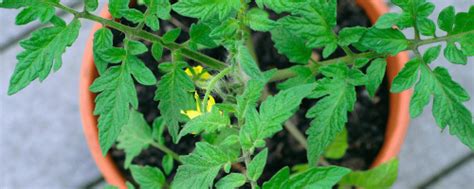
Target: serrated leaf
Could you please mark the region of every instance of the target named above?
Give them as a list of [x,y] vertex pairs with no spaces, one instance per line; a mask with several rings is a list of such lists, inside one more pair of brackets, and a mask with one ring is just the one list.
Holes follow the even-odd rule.
[[247,175],[251,180],[256,181],[257,181],[260,176],[262,175],[264,168],[266,164],[268,154],[268,150],[269,149],[265,148],[256,155],[249,164],[247,168]]
[[144,53],[148,51],[148,48],[142,43],[138,41],[130,40],[128,40],[126,41],[127,45],[127,49],[126,49],[128,54],[135,55],[139,55]]
[[309,109],[306,115],[307,118],[313,118],[310,128],[305,132],[308,136],[308,151],[307,156],[309,164],[313,165],[319,160],[319,156],[323,154],[325,149],[329,146],[331,141],[342,131],[347,121],[347,112],[353,110],[356,98],[355,86],[365,84],[367,78],[359,71],[350,69],[344,64],[336,64],[320,68],[321,72],[326,78],[317,81],[317,85],[316,89],[312,95],[312,97],[317,98],[324,97],[318,101],[316,105]]
[[131,73],[137,81],[141,84],[151,86],[149,85],[154,85],[157,83],[157,79],[155,77],[153,73],[145,64],[145,63],[135,56],[128,56],[124,61],[130,70]]
[[325,167],[312,168],[302,173],[297,174],[290,178],[290,188],[331,188],[335,185],[346,175],[351,172],[350,169],[345,168],[341,167],[331,166]]
[[173,10],[181,15],[189,17],[197,18],[201,20],[206,20],[217,17],[219,20],[223,20],[227,18],[241,7],[240,0],[228,0],[224,1],[206,0],[180,0],[180,1],[172,5]]
[[144,21],[145,19],[145,18],[144,14],[140,11],[136,9],[125,9],[127,10],[122,10],[120,14],[129,21],[130,21],[134,23],[139,23]]
[[469,95],[458,83],[454,82],[446,69],[438,66],[433,72],[434,76],[436,80],[434,90],[433,114],[438,125],[443,129],[449,126],[450,134],[457,137],[472,150],[474,150],[474,126],[472,113],[462,104],[470,99]]
[[40,4],[39,5],[33,6],[28,7],[22,10],[17,16],[15,20],[15,24],[18,25],[22,25],[27,24],[37,19],[43,24],[51,20],[55,14],[55,10],[54,7],[46,5]]
[[183,164],[179,166],[175,177],[172,183],[172,188],[183,189],[195,188],[196,189],[206,189],[212,186],[213,182],[219,171],[225,164],[233,162],[236,160],[239,154],[234,152],[230,150],[228,146],[224,145],[215,146],[204,142],[198,142],[194,150],[191,154],[184,156],[180,156]]
[[278,19],[278,23],[289,30],[294,32],[305,40],[308,47],[315,48],[323,47],[327,45],[337,44],[337,40],[336,36],[332,30],[336,25],[336,0],[323,1],[317,0],[319,1],[310,1],[307,5],[302,7],[291,16],[287,16],[279,20]]
[[215,186],[218,189],[226,189],[237,188],[243,186],[246,182],[246,178],[243,174],[237,173],[232,173],[228,175],[227,175],[218,181]]
[[202,132],[211,133],[215,132],[229,125],[230,125],[230,119],[228,115],[224,114],[217,109],[218,108],[214,108],[209,112],[208,112],[188,121],[184,127],[180,132],[178,138],[178,140],[184,136],[191,133],[198,134]]
[[26,50],[17,55],[18,62],[15,68],[15,70],[10,80],[10,85],[8,91],[8,95],[13,95],[30,84],[33,80],[38,79],[42,82],[48,76],[54,64],[62,64],[61,55],[65,52],[66,48],[73,44],[77,37],[81,26],[80,21],[75,19],[68,25],[63,27],[59,26],[56,26],[39,29],[33,32],[30,38],[20,42],[20,46]]
[[98,7],[98,0],[85,0],[85,10],[90,11],[88,12],[92,12],[95,11]]
[[129,115],[128,123],[123,127],[121,132],[118,138],[118,143],[117,148],[125,151],[126,156],[124,164],[124,167],[127,168],[131,165],[132,160],[141,153],[142,150],[146,149],[150,145],[153,140],[152,136],[152,132],[149,125],[147,123],[142,114],[136,111],[132,110]]
[[158,86],[155,95],[155,100],[159,101],[159,105],[158,107],[162,116],[167,124],[168,129],[174,141],[177,141],[178,135],[179,124],[178,123],[181,119],[181,111],[187,109],[187,101],[192,98],[192,93],[194,90],[194,85],[191,79],[186,74],[183,69],[188,63],[182,62],[175,62],[173,63],[161,63],[159,67],[164,72],[166,72],[158,83]]
[[394,29],[384,29],[370,28],[361,39],[361,44],[367,48],[375,51],[379,53],[388,53],[392,55],[395,55],[409,47],[409,42],[401,31]]
[[169,43],[174,42],[177,38],[178,40],[178,38],[181,33],[181,28],[176,28],[174,29],[173,29],[167,32],[163,35],[162,39],[164,43]]
[[244,73],[252,79],[257,80],[261,82],[263,82],[267,79],[263,73],[250,53],[248,48],[246,46],[242,45],[238,48],[238,51],[236,57],[239,64]]
[[257,102],[261,95],[263,90],[266,83],[267,82],[263,83],[261,81],[255,80],[249,80],[245,89],[242,95],[238,96],[237,97],[237,105],[236,109],[237,109],[236,115],[239,120],[243,121],[249,110],[254,108],[255,107]]
[[377,90],[382,82],[385,75],[387,64],[386,60],[380,58],[378,59],[373,60],[369,67],[367,69],[368,82],[367,85],[367,92],[368,90],[370,96],[374,97]]
[[[425,30],[421,33],[426,35],[429,34],[431,35],[432,24],[426,21],[428,16],[434,11],[435,5],[430,2],[426,2],[426,0],[395,0],[391,2],[400,7],[403,11],[399,20],[397,26],[402,29],[415,26],[416,25],[418,29]],[[427,25],[430,29],[426,30]]]
[[209,35],[214,38],[225,39],[230,39],[234,38],[238,31],[239,31],[240,27],[239,21],[233,18],[231,18],[226,20],[216,27],[212,29],[211,33]]
[[93,48],[94,62],[99,73],[99,74],[103,74],[106,70],[109,62],[102,56],[104,51],[108,49],[113,47],[113,35],[110,29],[104,27],[96,31],[94,35],[93,44]]
[[166,123],[162,117],[158,117],[153,121],[152,128],[152,138],[158,142],[158,143],[163,145],[165,144],[164,131],[166,127]]
[[241,144],[244,149],[250,149],[256,146],[261,146],[256,144],[266,138],[271,136],[282,129],[281,124],[292,116],[295,110],[300,104],[303,99],[311,93],[315,86],[314,84],[308,84],[304,85],[298,86],[279,92],[277,95],[268,97],[260,106],[260,114],[253,108],[248,109],[247,113],[245,116],[245,124],[240,131],[240,140]]
[[[271,36],[272,40],[275,44],[275,48],[277,49],[280,54],[284,55],[293,63],[303,64],[307,64],[310,58],[312,53],[312,49],[306,46],[306,41],[295,34],[294,31],[288,29],[282,26],[278,26],[280,27],[274,28],[271,32]],[[289,39],[288,36],[293,36]]]
[[158,18],[154,15],[149,15],[144,18],[145,25],[146,24],[151,30],[155,31],[159,30],[160,26],[160,23]]
[[384,14],[380,17],[377,20],[374,26],[375,27],[379,29],[389,29],[396,25],[399,21],[401,16],[401,14],[397,13],[387,13],[385,14]]
[[90,88],[92,92],[96,93],[100,92],[95,99],[96,105],[94,112],[95,115],[100,115],[98,120],[99,142],[103,155],[106,155],[111,146],[114,144],[121,131],[123,126],[128,123],[129,117],[130,105],[136,109],[138,105],[138,100],[134,84],[129,72],[122,66],[115,66],[108,69],[107,71],[94,81]]
[[348,138],[347,129],[342,129],[344,130],[335,137],[335,138],[324,152],[324,157],[331,159],[337,159],[342,158],[345,154],[348,147]]
[[416,85],[415,86],[414,94],[413,95],[410,101],[410,114],[412,118],[419,116],[423,111],[423,108],[429,103],[431,95],[432,95],[435,83],[433,82],[435,81],[432,75],[433,74],[428,73],[431,71],[426,67],[422,66],[420,68],[420,79]]
[[419,18],[417,21],[417,26],[421,34],[427,36],[434,36],[436,31],[436,27],[435,22],[428,18]]
[[109,11],[114,18],[119,18],[123,17],[123,11],[125,11],[129,9],[128,5],[129,7],[130,0],[110,0],[109,3]]
[[257,3],[259,6],[259,8],[263,8],[263,6],[265,6],[273,10],[277,13],[288,12],[293,12],[297,11],[300,7],[306,4],[306,2],[299,0],[258,0]]
[[449,33],[452,32],[455,21],[455,8],[452,6],[448,6],[441,11],[438,17],[438,24],[440,29]]
[[418,79],[419,67],[420,69],[421,64],[421,60],[417,58],[415,58],[406,63],[404,67],[402,69],[397,75],[394,79],[392,83],[391,92],[395,93],[399,93],[410,88],[415,84]]
[[367,28],[361,27],[345,27],[347,28],[343,28],[339,33],[339,35],[338,44],[342,46],[347,46],[353,43],[357,43],[360,40],[367,30]]
[[289,167],[286,166],[278,171],[278,172],[274,174],[270,180],[263,183],[263,189],[289,189],[288,183],[289,181],[290,175],[290,171]]
[[452,42],[448,42],[446,47],[444,50],[444,55],[449,62],[456,64],[463,64],[463,65],[467,64],[467,56],[465,56],[463,52]]
[[436,45],[438,46],[431,47],[427,50],[423,56],[423,61],[428,64],[429,64],[438,58],[439,55],[441,50],[441,45]]
[[398,170],[398,159],[393,159],[388,162],[366,171],[358,171],[352,172],[348,174],[340,181],[339,185],[349,186],[353,186],[360,187],[366,189],[386,189],[390,188],[395,182],[397,178]]
[[204,24],[200,23],[201,24],[193,24],[190,29],[190,34],[189,32],[191,42],[197,44],[204,45],[205,47],[212,48],[217,46],[216,42],[210,37],[211,29],[210,27]]
[[297,75],[293,77],[292,77],[285,81],[276,85],[279,90],[283,90],[288,89],[292,87],[305,84],[312,83],[316,81],[316,77],[312,70],[309,68],[305,66],[291,66],[290,70]]
[[162,188],[166,183],[166,179],[163,173],[157,168],[152,167],[148,166],[142,166],[132,165],[131,168],[131,173],[135,181],[139,184],[141,189],[153,189]]
[[269,31],[275,27],[276,23],[272,20],[269,18],[269,14],[264,10],[256,8],[253,8],[246,13],[245,21],[250,28],[256,31]]

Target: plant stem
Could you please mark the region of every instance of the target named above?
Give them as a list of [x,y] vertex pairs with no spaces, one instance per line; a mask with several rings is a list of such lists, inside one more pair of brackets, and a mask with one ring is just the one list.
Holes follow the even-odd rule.
[[[250,158],[251,154],[249,152],[245,152],[244,150],[243,155],[246,168],[248,168],[251,160]],[[250,182],[251,186],[252,189],[256,189],[257,188],[257,184],[256,181],[251,180],[249,177],[247,171],[246,173],[247,178]]]
[[[43,0],[42,3],[61,9],[73,15],[77,18],[81,18],[97,22],[109,27],[116,29],[126,34],[132,35],[140,39],[159,43],[169,50],[175,50],[180,49],[183,56],[203,64],[215,70],[222,70],[229,66],[223,62],[199,52],[188,48],[180,44],[172,42],[170,43],[164,43],[161,37],[152,33],[141,30],[136,32],[136,29],[111,20],[106,19],[89,13],[90,12],[79,12],[71,8],[65,6],[60,3],[57,3]],[[386,55],[370,52],[366,52],[357,54],[349,55],[339,58],[318,62],[319,65],[327,65],[343,62],[350,64],[357,58],[369,58],[382,57]],[[471,34],[474,34],[474,30],[440,37],[435,37],[427,39],[419,39],[411,40],[412,47],[416,47],[449,40]],[[288,69],[278,70],[278,71],[270,81],[277,81],[289,78],[297,75]],[[407,50],[413,49],[409,47]]]
[[302,145],[306,150],[307,148],[307,141],[305,136],[301,133],[297,127],[293,122],[292,120],[288,120],[284,125],[286,130]]
[[182,161],[180,159],[179,155],[167,147],[154,141],[153,142],[152,140],[151,145],[166,153],[167,154],[171,155],[173,158],[174,159],[179,162],[182,163]]
[[224,77],[232,70],[233,66],[230,66],[221,71],[221,72],[211,79],[206,88],[206,90],[205,95],[203,99],[201,111],[206,112],[207,108],[207,104],[210,94],[217,83],[220,80]]

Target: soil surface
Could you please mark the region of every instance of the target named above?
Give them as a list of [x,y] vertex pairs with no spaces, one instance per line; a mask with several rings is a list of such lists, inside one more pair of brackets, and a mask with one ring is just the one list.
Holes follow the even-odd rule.
[[[386,80],[385,80],[374,98],[370,98],[365,88],[357,87],[357,100],[354,111],[349,114],[349,121],[346,127],[348,131],[349,148],[343,158],[336,160],[327,160],[330,164],[338,165],[357,170],[366,170],[371,164],[383,143],[388,113],[388,93]],[[282,130],[266,142],[270,152],[264,173],[259,181],[260,184],[269,178],[280,169],[285,166],[292,166],[306,163],[306,151],[286,130]],[[265,33],[253,33],[253,39],[260,66],[264,71],[273,68],[285,68],[295,65],[290,63],[287,58],[279,54],[274,47],[269,32]],[[369,26],[370,22],[364,12],[357,6],[353,0],[338,0],[338,23],[336,31],[344,27],[357,26]],[[156,87],[147,87],[136,84],[139,101],[139,110],[151,125],[154,119],[160,115],[157,102],[153,100]],[[156,148],[149,148],[134,159],[133,164],[161,167],[161,161],[164,154]],[[178,145],[172,144],[170,136],[166,134],[167,146],[179,154],[189,154],[194,148],[194,143],[198,141],[198,138],[188,136],[183,138]],[[305,118],[306,111],[315,104],[317,100],[304,100],[299,110],[293,118],[300,131],[304,133],[308,127],[311,120]],[[117,164],[127,180],[133,180],[129,171],[123,168],[125,157],[124,152],[113,147],[110,152],[112,158]],[[160,74],[157,68],[157,63],[149,52],[139,56],[155,74],[158,79]],[[226,56],[225,51],[221,48],[210,50],[205,53],[217,59],[224,60]],[[197,20],[182,17],[178,15],[172,15],[185,26],[189,26]],[[115,45],[119,46],[124,36],[115,30],[114,37]],[[177,26],[169,22],[161,21],[161,28],[166,30]],[[177,42],[182,42],[189,38],[187,33],[183,31]],[[342,50],[338,49],[329,59],[345,55]],[[269,93],[277,93],[275,84],[269,84]],[[165,51],[163,60],[170,60],[170,55],[169,51]],[[168,178],[173,178],[174,170]],[[121,21],[126,24],[134,25],[126,21]],[[317,55],[321,51],[315,51]]]

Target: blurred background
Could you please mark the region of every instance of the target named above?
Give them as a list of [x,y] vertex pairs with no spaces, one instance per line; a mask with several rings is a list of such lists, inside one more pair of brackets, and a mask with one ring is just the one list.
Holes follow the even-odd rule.
[[[83,21],[80,34],[75,44],[67,50],[63,57],[63,68],[58,72],[53,74],[42,83],[35,81],[30,86],[13,96],[6,96],[9,78],[13,72],[16,61],[15,55],[22,51],[17,42],[26,37],[39,26],[37,22],[24,26],[15,26],[14,22],[17,10],[0,9],[0,15],[0,160],[0,189],[73,188],[96,188],[102,184],[101,177],[89,153],[82,131],[78,101],[78,93],[79,73],[86,41],[92,26],[91,22]],[[400,162],[399,178],[394,187],[398,189],[415,188],[472,188],[474,184],[474,155],[468,149],[455,138],[450,136],[447,132],[441,132],[432,118],[431,105],[425,109],[424,115],[411,121],[410,128],[399,158]],[[470,94],[474,96],[474,59],[469,59],[467,66],[460,66],[447,63],[442,56],[434,64],[448,67],[453,78],[463,85]],[[435,19],[443,7],[454,5],[457,11],[467,11],[474,0],[431,0],[438,6],[431,18]],[[82,9],[82,0],[62,0],[64,4],[77,9]],[[474,112],[474,100],[467,102],[467,107]],[[60,17],[70,19],[70,15],[59,12]],[[392,7],[392,11],[400,10]],[[101,5],[106,1],[101,0]]]

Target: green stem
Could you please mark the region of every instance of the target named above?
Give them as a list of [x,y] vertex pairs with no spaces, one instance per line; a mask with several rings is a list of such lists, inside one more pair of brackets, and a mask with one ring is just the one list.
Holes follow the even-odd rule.
[[180,159],[179,155],[167,147],[154,141],[153,142],[152,140],[151,145],[166,153],[167,154],[171,155],[173,158],[174,159],[179,162],[182,163],[182,161]]
[[208,99],[210,95],[210,94],[217,83],[220,80],[227,75],[231,71],[233,67],[231,66],[230,66],[221,71],[221,72],[211,79],[206,88],[206,90],[205,95],[203,99],[201,111],[206,112]]
[[[251,154],[250,152],[246,152],[244,151],[243,153],[244,161],[246,168],[248,168],[251,160]],[[249,178],[247,171],[245,174],[246,174],[247,178],[250,182],[251,186],[252,189],[256,189],[258,185],[256,181],[253,181],[253,180]]]

